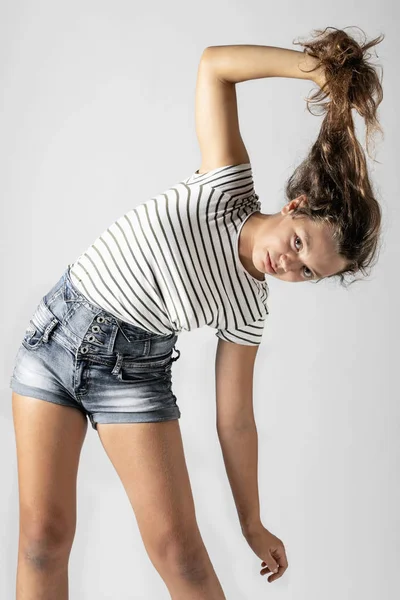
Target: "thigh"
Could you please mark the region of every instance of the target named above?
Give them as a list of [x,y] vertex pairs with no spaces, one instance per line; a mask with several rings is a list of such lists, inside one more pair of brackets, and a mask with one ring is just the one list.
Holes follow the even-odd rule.
[[33,538],[43,537],[45,533],[60,540],[74,534],[76,520],[76,481],[80,454],[87,429],[87,418],[77,409],[18,394],[12,392],[12,406],[17,455],[20,513],[20,534]]
[[98,433],[104,448],[119,476],[128,496],[136,517],[141,536],[147,551],[154,564],[169,548],[182,549],[186,544],[187,549],[198,547],[202,543],[196,522],[194,502],[185,459],[179,421],[176,419],[168,421],[141,423],[98,424]]

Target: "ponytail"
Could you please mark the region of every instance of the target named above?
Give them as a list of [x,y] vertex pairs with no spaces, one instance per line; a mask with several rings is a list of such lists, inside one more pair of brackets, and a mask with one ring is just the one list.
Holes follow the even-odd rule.
[[365,275],[376,257],[381,227],[381,209],[375,197],[370,180],[364,151],[356,136],[352,112],[354,108],[364,120],[366,127],[366,145],[368,156],[372,137],[378,132],[384,134],[377,117],[377,110],[383,98],[383,89],[374,65],[368,62],[370,55],[367,51],[385,39],[382,35],[367,43],[361,44],[343,30],[327,28],[313,32],[316,39],[304,42],[293,42],[304,46],[304,52],[318,60],[314,69],[320,69],[324,74],[325,83],[307,101],[307,109],[313,115],[309,105],[313,103],[325,115],[317,138],[305,160],[299,165],[287,182],[285,192],[289,201],[303,194],[307,195],[308,203],[299,206],[295,211],[295,216],[305,215],[315,221],[327,223],[331,228],[338,252],[347,262],[347,268],[331,277],[339,276],[343,285],[345,273],[353,274],[359,270]]

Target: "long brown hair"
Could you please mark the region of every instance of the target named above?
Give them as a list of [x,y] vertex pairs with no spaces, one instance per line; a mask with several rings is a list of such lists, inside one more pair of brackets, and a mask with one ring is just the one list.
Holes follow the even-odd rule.
[[[353,107],[366,122],[366,145],[368,156],[371,139],[376,132],[384,133],[377,119],[377,109],[383,98],[383,90],[375,67],[367,62],[367,51],[384,39],[384,34],[362,45],[343,30],[329,27],[324,30],[313,31],[315,39],[307,42],[293,42],[304,47],[303,51],[318,60],[315,69],[323,70],[326,82],[307,101],[307,108],[310,112],[309,103],[313,102],[326,113],[318,137],[306,158],[296,169],[286,183],[285,193],[289,201],[303,194],[307,196],[308,202],[297,207],[293,213],[294,217],[307,217],[319,223],[325,223],[330,226],[338,254],[346,260],[346,269],[329,277],[339,277],[341,285],[348,286],[344,276],[359,271],[365,276],[376,261],[381,230],[381,208],[375,197],[370,180],[364,151],[356,136],[352,112]],[[329,98],[325,103],[320,101]]]

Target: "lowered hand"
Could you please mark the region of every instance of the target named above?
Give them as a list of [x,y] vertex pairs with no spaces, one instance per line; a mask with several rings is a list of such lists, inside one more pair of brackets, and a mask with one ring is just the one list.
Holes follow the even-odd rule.
[[261,564],[262,568],[259,574],[264,575],[268,573],[274,573],[271,577],[267,578],[269,583],[281,577],[286,570],[288,566],[285,548],[282,541],[270,532],[260,524],[257,529],[246,535],[246,540],[251,548],[258,557],[264,561]]

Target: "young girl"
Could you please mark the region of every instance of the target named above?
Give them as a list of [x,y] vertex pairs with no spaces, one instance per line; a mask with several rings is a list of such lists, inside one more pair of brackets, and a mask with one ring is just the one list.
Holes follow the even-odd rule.
[[[268,581],[279,579],[288,567],[284,544],[261,524],[257,482],[257,438],[252,405],[252,381],[254,364],[267,314],[268,275],[290,282],[314,281],[337,276],[343,285],[345,274],[365,273],[376,257],[382,214],[369,180],[363,149],[355,137],[352,111],[354,107],[365,120],[368,138],[379,126],[375,113],[382,99],[382,88],[375,70],[367,61],[366,52],[383,38],[361,45],[343,30],[328,28],[304,45],[304,52],[272,47],[247,45],[207,47],[199,64],[196,97],[196,128],[202,156],[201,168],[163,193],[127,212],[107,229],[68,268],[36,307],[18,350],[11,382],[13,414],[17,449],[20,507],[20,530],[17,578],[17,600],[68,598],[68,562],[76,525],[76,479],[80,454],[89,418],[129,497],[149,557],[174,599],[219,600],[225,597],[198,529],[179,425],[180,412],[172,387],[171,366],[178,333],[207,325],[217,329],[216,382],[218,435],[244,538],[262,562],[261,574],[272,573]],[[241,81],[276,76],[310,79],[320,87],[312,100],[328,99],[321,105],[325,113],[318,139],[286,185],[287,204],[277,214],[264,214],[253,181],[251,163],[239,131],[235,85]]]

